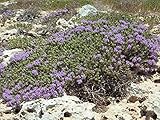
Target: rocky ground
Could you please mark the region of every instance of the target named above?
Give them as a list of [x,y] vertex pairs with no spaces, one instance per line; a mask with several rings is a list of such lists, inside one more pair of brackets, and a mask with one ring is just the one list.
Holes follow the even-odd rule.
[[14,110],[14,111],[1,102],[0,107],[0,120],[160,120],[160,80],[159,75],[155,76],[151,79],[144,80],[144,81],[138,84],[132,84],[131,87],[130,91],[130,95],[121,101],[116,100],[116,101],[110,103],[106,108],[105,112],[101,113],[98,113],[94,111],[94,109],[95,105],[91,103],[85,102],[80,101],[77,97],[71,96],[64,96],[64,97],[47,100],[41,99],[25,103],[23,105],[21,109]]
[[[1,99],[0,108],[0,120],[160,120],[160,73],[157,73],[150,78],[145,79],[141,82],[137,84],[138,83],[132,83],[128,96],[122,100],[112,100],[109,104],[105,109],[103,113],[99,113],[94,110],[95,105],[87,102],[83,102],[74,96],[65,96],[58,98],[47,100],[41,99],[24,103],[22,103],[22,108],[17,108],[15,111],[5,105]],[[16,16],[16,17],[6,21],[4,25],[2,21],[1,23],[0,33],[1,47],[5,47],[6,44],[5,41],[19,34],[20,31],[14,28],[12,29],[8,27],[14,24],[17,24],[16,18],[24,11],[22,10],[18,10]],[[45,26],[38,24],[32,24],[32,29],[25,31],[21,34],[21,37],[29,36],[40,35],[36,30]],[[11,56],[22,50],[20,49],[14,49],[12,50],[6,50],[0,58],[4,60],[3,61],[7,65],[9,64],[9,60]],[[61,23],[59,27],[63,28],[63,26],[71,27],[75,23],[70,23],[63,19],[59,19],[60,23]],[[90,12],[96,12],[96,8],[95,10],[94,7],[87,11],[82,11],[79,13],[83,16]],[[151,31],[158,30],[157,26]],[[22,23],[29,24],[27,21]],[[45,14],[44,10],[41,15]],[[160,66],[160,60],[159,62],[159,68]]]

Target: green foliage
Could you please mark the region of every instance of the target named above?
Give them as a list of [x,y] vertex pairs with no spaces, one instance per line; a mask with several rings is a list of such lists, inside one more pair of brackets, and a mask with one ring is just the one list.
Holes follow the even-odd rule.
[[10,6],[15,9],[20,9],[24,8],[22,9],[26,8],[25,9],[32,6],[33,8],[33,6],[39,8],[43,10],[53,10],[66,7],[68,8],[72,8],[79,7],[86,4],[91,3],[93,2],[90,0],[75,0],[77,1],[73,0],[37,0],[39,1],[35,0],[26,1],[22,0],[15,0],[18,2],[15,4]]
[[7,0],[0,0],[0,2],[5,2],[9,0]]
[[32,28],[32,24],[18,23],[8,26],[7,30],[8,29],[21,29],[27,31],[31,30]]
[[107,4],[113,6],[113,9],[117,10],[120,11],[118,10],[125,12],[131,12],[135,13],[140,12],[148,12],[150,11],[155,12],[159,12],[160,8],[160,4],[159,0],[101,0],[103,4]]

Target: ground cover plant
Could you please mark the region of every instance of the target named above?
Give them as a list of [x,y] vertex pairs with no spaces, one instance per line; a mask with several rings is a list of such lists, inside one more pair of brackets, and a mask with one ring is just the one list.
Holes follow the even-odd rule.
[[159,0],[101,0],[103,4],[105,4],[109,5],[113,7],[113,9],[118,10],[125,12],[132,12],[134,13],[141,12],[139,13],[143,12],[141,13],[146,12],[159,12],[160,3]]
[[10,5],[10,8],[19,9],[26,9],[30,7],[34,7],[39,8],[43,10],[52,10],[59,9],[67,7],[68,8],[73,8],[85,5],[86,4],[90,4],[93,2],[90,0],[66,0],[60,1],[62,0],[37,0],[39,1],[35,0],[25,0],[27,1],[21,0],[16,0],[17,3],[16,3],[12,5]]
[[[150,34],[149,29],[144,23],[131,16],[120,13],[109,14],[103,13],[99,13],[94,16],[83,17],[76,20],[76,22],[80,24],[64,31],[57,29],[48,29],[49,34],[44,37],[39,36],[22,38],[18,36],[7,41],[7,49],[20,48],[24,50],[16,54],[10,60],[11,64],[6,67],[3,63],[0,63],[0,93],[7,104],[9,106],[15,107],[20,105],[24,101],[35,100],[33,99],[43,98],[47,99],[61,96],[65,93],[69,95],[73,95],[77,96],[84,101],[89,101],[99,105],[106,105],[109,97],[122,98],[127,94],[127,90],[132,82],[136,82],[140,80],[140,75],[148,76],[157,70],[156,62],[158,61],[158,53],[160,50],[160,39],[158,36]],[[55,26],[55,21],[59,18],[65,15],[70,15],[69,9],[62,9],[56,12],[52,12],[48,15],[42,18],[38,17],[37,19],[42,19],[42,24]],[[23,14],[18,21],[28,20]],[[34,19],[28,22],[34,23]],[[37,14],[33,14],[33,16],[37,16]],[[21,25],[16,24],[21,27]]]

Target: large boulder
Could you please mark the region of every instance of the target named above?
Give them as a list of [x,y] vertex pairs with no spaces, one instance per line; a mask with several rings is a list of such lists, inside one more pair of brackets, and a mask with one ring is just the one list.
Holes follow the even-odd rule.
[[78,15],[79,13],[80,17],[82,17],[90,15],[90,14],[94,15],[99,11],[93,6],[88,4],[88,5],[81,6],[83,7],[78,10]]
[[94,120],[95,115],[92,109],[95,105],[91,103],[85,102],[83,102],[76,97],[74,96],[69,96],[65,95],[65,96],[52,99],[47,100],[43,99],[39,99],[34,101],[27,102],[22,105],[22,108],[19,113],[20,119],[25,120],[63,120],[67,119],[74,120]]

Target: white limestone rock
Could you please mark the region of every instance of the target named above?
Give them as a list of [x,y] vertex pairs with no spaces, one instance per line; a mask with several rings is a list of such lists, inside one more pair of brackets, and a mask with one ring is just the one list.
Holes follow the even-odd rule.
[[14,0],[9,0],[11,1],[1,2],[0,5],[8,6],[12,4],[16,4],[17,2]]
[[71,18],[69,21],[68,21],[63,18],[60,18],[56,23],[57,27],[56,25],[56,28],[60,28],[61,30],[65,30],[69,28],[72,28],[78,24],[76,23],[74,23]]
[[57,120],[64,119],[77,120],[94,120],[95,115],[92,109],[95,105],[91,103],[85,102],[83,102],[76,97],[74,96],[69,96],[65,95],[65,96],[52,99],[47,100],[43,99],[39,99],[34,101],[27,102],[23,104],[22,103],[22,108],[20,112],[19,113],[20,119],[33,120]]
[[1,62],[6,66],[11,63],[10,62],[11,57],[12,57],[19,52],[20,52],[24,51],[21,49],[15,48],[17,49],[5,50],[3,51],[1,57],[0,55],[0,59],[4,60]]
[[93,6],[88,4],[83,6],[81,6],[83,7],[78,10],[78,13],[80,16],[81,17],[87,16],[91,14],[93,15],[97,14],[98,10]]
[[157,120],[160,120],[160,84],[155,83],[152,81],[156,80],[157,77],[159,79],[160,76],[155,74],[156,75],[153,75],[152,79],[147,79],[147,81],[143,81],[142,83],[138,84],[134,84],[133,86],[133,83],[131,87],[132,89],[131,94],[142,97],[147,97],[147,99],[143,102],[142,102],[141,106],[146,106],[147,108],[147,110],[153,111],[157,116]]
[[5,32],[0,33],[0,36],[1,40],[6,40],[10,38],[11,38],[11,37],[16,35],[18,31],[17,29],[12,29],[10,30],[5,30]]

